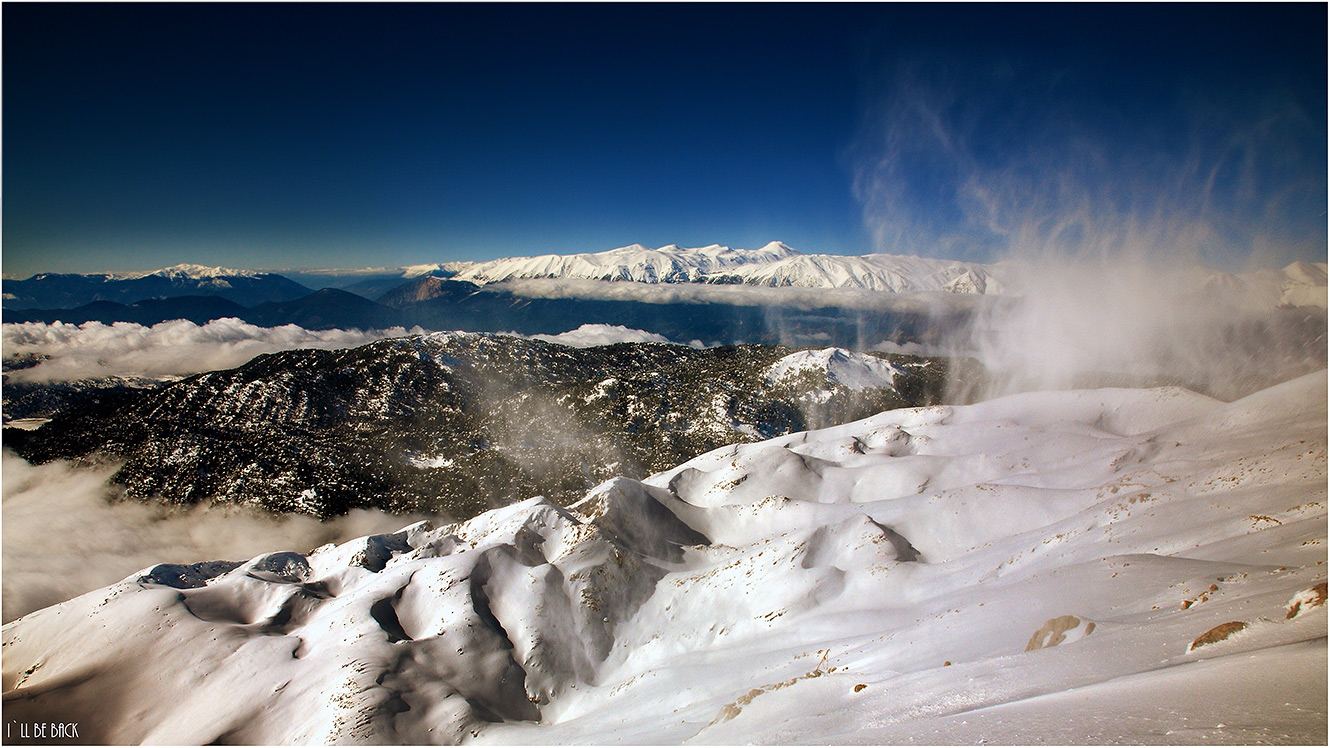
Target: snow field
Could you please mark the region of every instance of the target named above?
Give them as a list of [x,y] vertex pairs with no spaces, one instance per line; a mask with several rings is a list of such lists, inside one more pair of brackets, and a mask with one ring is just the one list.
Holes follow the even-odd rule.
[[[18,619],[3,628],[5,710],[8,718],[78,720],[81,734],[102,742],[725,743],[1326,742],[1326,374],[1322,371],[1228,404],[1176,389],[1029,393],[974,405],[891,411],[843,426],[717,450],[643,481],[612,479],[567,509],[537,497],[451,526],[417,525],[309,552],[268,554],[247,562],[153,567],[109,587]],[[1228,621],[1247,624],[1229,637],[1192,649],[1195,639]]]

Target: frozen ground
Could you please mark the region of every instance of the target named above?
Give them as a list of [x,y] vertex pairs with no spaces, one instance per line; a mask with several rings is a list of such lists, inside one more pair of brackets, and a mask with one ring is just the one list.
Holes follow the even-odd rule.
[[567,510],[538,498],[449,526],[419,525],[305,553],[271,553],[249,561],[153,567],[111,586],[18,619],[3,628],[5,719],[79,723],[81,740],[115,743],[307,742],[650,743],[1292,743],[1326,743],[1326,374],[1322,371],[1227,404],[1178,389],[1033,392],[969,406],[892,411],[844,426],[722,449],[641,482],[613,479]]

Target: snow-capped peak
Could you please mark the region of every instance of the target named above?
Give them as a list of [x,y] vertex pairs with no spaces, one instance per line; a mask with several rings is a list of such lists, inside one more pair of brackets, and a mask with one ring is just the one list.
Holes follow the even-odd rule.
[[776,247],[770,244],[759,250],[736,249],[715,244],[697,248],[683,248],[672,243],[653,250],[638,243],[602,252],[508,258],[475,264],[459,273],[456,278],[481,283],[534,278],[575,278],[610,281],[630,281],[650,283],[696,282],[713,273],[728,273],[741,266],[770,263],[791,255],[793,251],[783,245]]
[[809,375],[824,379],[827,384],[838,385],[854,389],[894,388],[896,376],[903,373],[898,367],[883,359],[841,348],[824,348],[826,349],[801,351],[784,357],[772,364],[766,371],[766,379],[773,383],[779,383]]
[[411,279],[427,275],[446,274],[455,274],[470,267],[475,263],[467,261],[456,261],[444,263],[432,263],[404,266],[400,268],[401,277]]
[[263,273],[253,270],[240,270],[221,267],[214,267],[196,264],[182,263],[153,271],[127,275],[126,278],[141,278],[151,276],[160,276],[170,279],[183,279],[198,280],[228,277],[255,277]]
[[800,253],[779,240],[775,240],[765,245],[757,251],[762,252],[778,254],[782,256],[796,255]]

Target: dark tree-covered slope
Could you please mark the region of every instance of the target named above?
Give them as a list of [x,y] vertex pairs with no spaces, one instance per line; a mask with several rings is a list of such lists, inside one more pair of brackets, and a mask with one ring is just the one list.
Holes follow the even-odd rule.
[[36,431],[5,430],[5,443],[30,461],[115,459],[124,463],[114,478],[133,496],[183,504],[215,500],[329,517],[357,507],[448,512],[458,518],[538,494],[563,502],[611,476],[642,477],[717,447],[855,419],[887,408],[935,403],[940,399],[946,374],[944,361],[891,356],[900,371],[893,388],[851,389],[812,377],[772,385],[764,370],[793,349],[758,345],[697,349],[674,345],[633,343],[582,349],[505,336],[450,333],[384,340],[346,351],[298,350],[261,356],[240,368],[203,374],[151,389],[117,391],[79,402]]

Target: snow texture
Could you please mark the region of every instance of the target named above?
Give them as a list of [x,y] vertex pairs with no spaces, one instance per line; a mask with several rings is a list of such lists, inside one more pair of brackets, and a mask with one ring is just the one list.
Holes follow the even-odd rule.
[[[1026,393],[973,405],[889,411],[843,426],[719,449],[640,482],[621,478],[605,482],[566,510],[538,497],[452,525],[421,524],[308,552],[273,552],[250,560],[150,567],[110,586],[26,616],[3,627],[5,719],[78,721],[82,739],[112,743],[782,743],[1326,743],[1326,606],[1286,618],[1286,603],[1326,580],[1326,374],[1321,371],[1227,404],[1177,388]],[[1194,639],[1226,621],[1245,624],[1240,634],[1189,652]]]
[[806,376],[811,376],[830,385],[840,385],[854,390],[871,389],[894,389],[896,376],[904,374],[898,367],[883,359],[841,348],[828,348],[824,349],[801,351],[782,358],[767,369],[765,377],[771,384]]

